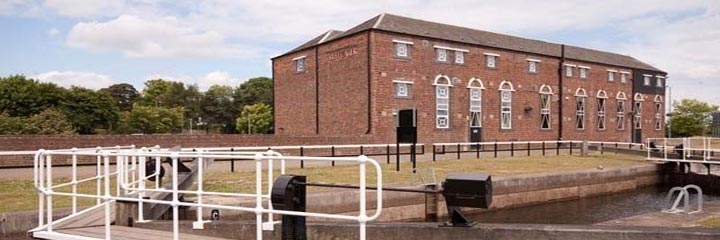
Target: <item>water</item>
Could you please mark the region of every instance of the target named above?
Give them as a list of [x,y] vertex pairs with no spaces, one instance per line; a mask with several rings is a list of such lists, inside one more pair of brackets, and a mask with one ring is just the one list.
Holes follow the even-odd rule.
[[[489,211],[468,216],[470,218],[475,221],[485,223],[517,223],[540,224],[593,224],[636,215],[661,211],[663,207],[668,188],[661,187],[650,187],[631,191],[607,195],[589,197],[530,206],[504,209]],[[704,201],[719,200],[719,196],[712,196],[704,195]]]

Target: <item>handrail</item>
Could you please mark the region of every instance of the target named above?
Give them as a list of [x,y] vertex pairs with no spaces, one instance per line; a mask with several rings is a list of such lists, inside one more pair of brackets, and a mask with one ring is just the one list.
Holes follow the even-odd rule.
[[[363,155],[356,157],[320,157],[286,156],[271,150],[262,152],[256,151],[213,152],[197,147],[194,152],[184,151],[170,151],[158,147],[137,149],[133,147],[125,149],[115,148],[106,148],[59,150],[40,150],[35,153],[34,164],[34,185],[39,195],[38,226],[31,231],[40,232],[44,236],[56,234],[61,235],[52,228],[58,224],[93,210],[104,208],[105,216],[105,239],[111,239],[111,203],[119,201],[138,203],[138,222],[145,222],[149,220],[143,218],[143,203],[171,205],[174,239],[178,239],[180,234],[178,208],[182,206],[196,207],[197,219],[193,224],[193,228],[202,228],[208,221],[203,219],[202,208],[212,208],[252,212],[256,214],[257,239],[262,239],[262,230],[274,230],[273,214],[278,214],[357,221],[360,229],[360,239],[366,239],[366,223],[378,219],[382,211],[382,169],[378,162]],[[276,159],[280,161],[280,173],[285,174],[286,161],[324,161],[353,162],[359,164],[359,215],[332,214],[315,212],[299,212],[273,209],[270,194],[273,187],[275,168],[273,164]],[[217,159],[246,159],[255,161],[256,189],[254,193],[206,191],[203,187],[203,177],[206,165]],[[145,163],[155,161],[160,166],[160,159],[170,158],[172,168],[170,173],[171,188],[163,189],[156,183],[155,187],[146,186],[145,181],[159,175],[160,167],[156,168],[154,173],[146,174]],[[179,189],[178,167],[181,158],[193,158],[197,168],[196,172],[198,184],[196,190],[187,190]],[[55,183],[52,175],[53,156],[71,156],[73,164],[72,179],[68,182]],[[203,196],[215,196],[252,197],[256,198],[256,207],[247,207],[205,203]],[[95,176],[78,178],[76,168],[77,156],[96,156],[98,170]],[[53,220],[53,196],[71,197],[73,210],[69,216]],[[369,163],[374,168],[377,175],[376,190],[367,189],[366,168]],[[99,186],[96,193],[77,193],[77,184],[94,181]],[[367,190],[376,192],[376,209],[372,215],[367,215]],[[172,194],[171,200],[143,198],[147,192],[160,192]],[[89,208],[78,210],[77,198],[97,199],[97,203]],[[197,196],[197,202],[179,202],[179,194],[191,194]],[[261,184],[263,177],[267,177],[267,189],[263,189]],[[116,162],[115,172],[110,170],[111,159]],[[72,190],[68,192],[60,191],[61,187],[71,186]],[[267,173],[263,173],[263,162],[267,162]],[[115,178],[115,188],[111,187],[111,178]],[[263,214],[267,214],[267,222],[262,222]]]

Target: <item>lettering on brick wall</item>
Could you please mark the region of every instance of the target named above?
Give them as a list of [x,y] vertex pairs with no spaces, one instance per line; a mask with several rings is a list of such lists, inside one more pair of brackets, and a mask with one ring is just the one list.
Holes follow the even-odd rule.
[[357,49],[357,45],[353,45],[344,48],[333,51],[328,53],[330,62],[331,61],[336,61],[351,57],[357,55],[358,51]]

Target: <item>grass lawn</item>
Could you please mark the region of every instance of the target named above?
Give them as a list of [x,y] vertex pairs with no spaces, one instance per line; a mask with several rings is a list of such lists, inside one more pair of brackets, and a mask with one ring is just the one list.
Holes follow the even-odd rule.
[[[559,156],[549,156],[515,157],[449,160],[418,162],[418,169],[425,175],[426,181],[432,181],[432,177],[426,173],[429,168],[435,169],[436,181],[442,181],[447,174],[452,172],[467,173],[477,172],[488,173],[497,176],[533,173],[566,171],[582,169],[588,169],[630,166],[644,163],[644,157],[618,154],[606,154],[584,157],[563,155]],[[2,180],[0,184],[0,212],[16,211],[37,209],[37,193],[29,180]],[[205,191],[231,192],[254,192],[255,171],[243,171],[232,173],[208,173],[204,175]],[[359,178],[357,165],[341,165],[334,167],[317,167],[301,169],[299,168],[287,169],[287,174],[308,175],[308,181],[357,184]],[[420,178],[411,172],[411,164],[407,160],[401,163],[401,171],[396,173],[394,164],[381,163],[383,174],[383,183],[388,184],[406,184],[421,183]],[[54,201],[54,208],[70,207],[71,201],[69,197],[56,197]],[[87,193],[95,193],[95,181],[78,185],[78,192]],[[369,165],[367,173],[368,185],[375,185],[375,169]],[[81,205],[89,205],[95,200],[79,199]],[[70,188],[66,187],[59,190],[69,192]],[[67,182],[69,179],[61,179],[56,182]],[[113,182],[111,191],[115,192]],[[264,182],[264,189],[268,183]],[[275,176],[280,173],[276,171]]]

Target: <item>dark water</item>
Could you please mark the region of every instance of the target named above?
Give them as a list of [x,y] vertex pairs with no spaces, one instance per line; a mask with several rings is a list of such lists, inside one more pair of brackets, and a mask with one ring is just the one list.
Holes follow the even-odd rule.
[[[547,203],[538,205],[489,211],[468,216],[477,222],[490,223],[520,223],[543,224],[593,224],[626,217],[660,211],[663,207],[668,188],[660,187],[651,187],[631,191],[607,195]],[[704,195],[704,201],[715,200],[719,200],[720,197]],[[696,207],[693,203],[692,207]],[[695,200],[694,197],[690,200]]]

